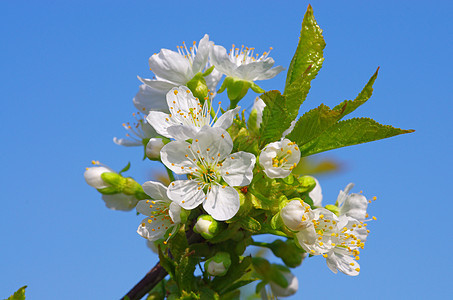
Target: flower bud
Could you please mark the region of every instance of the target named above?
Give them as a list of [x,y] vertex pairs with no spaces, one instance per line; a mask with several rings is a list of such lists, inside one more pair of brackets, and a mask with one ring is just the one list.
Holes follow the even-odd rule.
[[294,268],[300,265],[302,262],[303,257],[301,255],[303,252],[303,250],[299,249],[296,245],[292,239],[289,239],[285,242],[278,239],[271,243],[269,246],[275,256],[281,258],[285,264],[289,267]]
[[295,231],[299,231],[305,228],[310,225],[313,218],[313,213],[309,205],[299,199],[297,200],[293,200],[286,205],[280,212],[281,217],[285,225],[290,229]]
[[217,254],[206,261],[205,265],[205,269],[208,274],[214,276],[224,276],[227,272],[231,264],[231,262],[230,255],[226,252],[218,252]]
[[[248,90],[252,85],[252,82],[246,81],[231,77],[226,77],[223,82],[222,85],[219,90],[218,93],[222,93],[226,88],[227,90],[228,97],[230,100],[230,109],[236,107],[238,102],[247,94]],[[254,85],[255,90],[256,89],[260,87]],[[264,92],[264,90],[261,91]]]
[[204,237],[206,239],[210,239],[214,237],[218,232],[220,228],[219,223],[209,215],[202,215],[197,218],[197,221],[194,227],[194,232],[198,233]]
[[281,272],[281,273],[285,278],[288,283],[288,285],[285,289],[276,283],[272,282],[272,281],[269,283],[272,291],[273,295],[277,297],[287,297],[292,295],[296,293],[298,289],[298,281],[297,277],[292,274],[292,273],[288,271],[289,272]]
[[165,145],[162,139],[160,138],[151,138],[148,142],[146,146],[145,152],[147,157],[153,160],[155,159],[156,160],[160,158],[160,151],[163,147]]
[[101,174],[106,173],[114,172],[114,171],[107,167],[101,166],[94,166],[96,167],[87,168],[85,172],[84,173],[84,177],[88,185],[89,185],[97,189],[101,189],[111,186],[102,179]]

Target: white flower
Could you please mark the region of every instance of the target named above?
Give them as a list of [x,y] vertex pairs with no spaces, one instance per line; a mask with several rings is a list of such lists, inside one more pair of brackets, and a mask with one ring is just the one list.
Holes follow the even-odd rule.
[[132,123],[127,122],[122,124],[127,131],[126,138],[118,138],[114,137],[113,140],[116,144],[129,147],[134,146],[143,146],[145,141],[156,136],[157,134],[155,130],[142,118],[140,113],[133,113],[134,119],[135,117],[136,122]]
[[271,178],[285,178],[291,173],[292,169],[296,166],[300,159],[300,151],[296,144],[285,138],[279,141],[268,144],[261,152],[259,158],[259,163],[264,169],[266,175]]
[[264,52],[260,57],[254,55],[254,48],[247,48],[242,47],[241,49],[233,47],[228,55],[224,47],[215,44],[211,49],[211,57],[212,63],[218,71],[229,77],[251,82],[258,80],[263,80],[272,78],[285,69],[280,66],[273,68],[274,60],[270,57],[268,57],[270,51],[268,52]]
[[290,229],[295,231],[299,231],[307,227],[312,225],[311,221],[314,216],[313,212],[308,204],[301,200],[292,200],[281,210],[280,215],[285,225]]
[[358,275],[360,271],[360,267],[358,263],[360,251],[359,249],[363,249],[368,233],[366,228],[366,224],[348,216],[344,215],[338,217],[329,210],[322,208],[313,210],[314,216],[311,221],[312,225],[307,227],[296,233],[296,237],[299,243],[309,254],[316,255],[323,255],[327,260],[328,267],[336,274],[338,270],[347,275],[354,276]]
[[230,219],[238,212],[240,204],[239,193],[231,186],[244,186],[250,184],[253,176],[253,168],[256,160],[253,154],[242,152],[230,154],[233,147],[233,143],[229,134],[220,127],[211,128],[205,125],[195,136],[191,144],[184,141],[174,141],[165,145],[161,151],[162,162],[170,169],[177,174],[188,174],[188,180],[178,180],[171,183],[167,193],[170,198],[186,209],[193,209],[203,202],[203,209],[215,219],[221,221]]
[[113,210],[128,211],[132,210],[137,204],[138,200],[136,199],[134,195],[128,195],[121,193],[118,193],[109,195],[103,193],[102,198],[105,203],[106,207]]
[[282,272],[281,274],[284,276],[288,283],[288,285],[285,289],[276,283],[270,281],[269,285],[274,296],[279,297],[287,297],[292,295],[296,293],[298,289],[298,280],[296,276],[295,276],[290,272]]
[[[149,63],[150,69],[155,73],[155,79],[145,79],[138,77],[141,81],[152,89],[154,94],[154,101],[160,102],[168,91],[175,87],[187,84],[197,73],[206,71],[211,66],[209,60],[209,55],[213,42],[209,40],[207,33],[200,41],[197,48],[196,41],[191,48],[187,48],[184,42],[182,47],[177,46],[178,52],[166,49],[163,49],[157,54],[152,55],[149,59]],[[213,70],[212,73],[205,78],[207,85],[210,90],[215,91],[218,83],[222,75],[217,70]]]
[[141,223],[136,231],[142,236],[150,241],[155,241],[163,237],[169,230],[168,239],[176,231],[177,227],[181,221],[180,215],[181,211],[181,207],[167,197],[167,188],[160,183],[149,181],[143,184],[143,189],[146,194],[150,196],[152,200],[140,200],[136,208],[138,212],[147,216]]
[[344,191],[340,191],[337,200],[336,204],[339,208],[339,214],[348,216],[360,221],[365,220],[366,216],[366,212],[368,204],[368,201],[364,195],[354,193],[349,195],[349,191],[354,187],[354,183],[349,183],[346,187]]
[[[104,173],[117,173],[108,167],[103,165],[98,165],[90,168],[86,168],[86,170],[84,173],[84,177],[88,185],[89,185],[97,189],[102,189],[110,186],[111,185],[105,182],[104,182],[101,176]],[[93,161],[93,164],[97,164],[97,163]]]
[[170,109],[170,114],[156,111],[151,111],[147,117],[147,121],[152,125],[157,132],[163,136],[180,140],[186,140],[194,137],[197,132],[205,125],[227,129],[231,126],[234,117],[240,109],[240,107],[227,111],[214,122],[214,120],[211,121],[210,106],[207,99],[202,106],[200,101],[192,95],[192,93],[187,87],[181,86],[180,87],[171,89],[167,94],[167,102]]
[[158,159],[160,156],[160,151],[165,144],[161,138],[151,138],[147,144],[146,147],[145,152],[147,157],[153,159]]

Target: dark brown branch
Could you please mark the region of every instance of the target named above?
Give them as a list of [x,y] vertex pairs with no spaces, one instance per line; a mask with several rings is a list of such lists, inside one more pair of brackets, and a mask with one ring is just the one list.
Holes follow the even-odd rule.
[[136,284],[122,299],[123,300],[129,299],[127,297],[131,300],[139,300],[149,292],[155,286],[168,274],[162,266],[158,262],[144,277],[141,281]]

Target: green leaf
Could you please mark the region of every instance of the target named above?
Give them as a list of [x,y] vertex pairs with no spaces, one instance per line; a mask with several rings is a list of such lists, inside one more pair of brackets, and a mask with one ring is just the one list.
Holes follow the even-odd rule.
[[262,122],[260,127],[261,143],[261,147],[268,143],[278,140],[282,137],[282,133],[289,128],[293,119],[289,116],[288,111],[286,105],[286,100],[285,96],[281,95],[279,91],[274,90],[264,93],[259,97],[264,101],[266,105],[263,111]]
[[259,232],[261,229],[261,224],[255,219],[249,216],[247,216],[240,219],[239,222],[243,228],[252,232]]
[[25,289],[28,287],[25,285],[17,290],[13,295],[6,299],[7,300],[25,300]]
[[371,119],[367,118],[355,118],[339,122],[327,130],[312,143],[306,150],[302,149],[301,150],[303,156],[307,156],[325,151],[352,145],[360,144],[390,137],[402,134],[414,132],[414,130],[406,130],[393,127],[389,125],[382,125]]
[[337,122],[342,114],[344,110],[332,110],[327,106],[322,104],[316,108],[309,111],[302,115],[296,123],[294,128],[291,133],[287,135],[287,138],[296,143],[300,147],[318,137],[326,130]]
[[[307,71],[306,75],[309,83],[314,77],[315,78],[321,67],[324,59],[323,56],[323,50],[326,44],[322,35],[322,30],[317,24],[313,14],[313,9],[309,4],[303,20],[298,46],[289,67],[285,87],[285,93],[286,95],[287,88],[303,74]],[[309,85],[308,83],[308,89],[304,90],[304,94],[308,93]]]
[[259,294],[262,289],[266,286],[267,282],[266,281],[262,281],[260,282],[256,285],[255,292],[257,294]]
[[333,108],[333,110],[341,110],[344,108],[344,112],[340,115],[340,119],[344,117],[346,115],[352,112],[367,101],[372,95],[373,89],[373,85],[377,77],[379,69],[379,66],[376,71],[373,75],[369,80],[363,89],[354,100],[346,100],[342,102]]
[[194,275],[195,267],[198,261],[193,255],[194,251],[189,253],[189,249],[186,248],[184,255],[181,258],[178,264],[175,269],[176,280],[180,289],[181,290],[192,291],[195,287],[195,279]]
[[129,170],[131,165],[129,161],[128,163],[122,170],[118,172],[120,174]]
[[164,255],[159,245],[158,249],[158,253],[160,261],[160,265],[166,270],[169,275],[170,273],[171,278],[174,278],[175,274],[175,264],[168,256]]
[[250,266],[252,262],[252,257],[248,256],[243,258],[241,263],[232,263],[226,275],[225,276],[217,277],[212,281],[212,287],[218,292],[223,294],[231,285],[233,283],[239,280],[242,280],[244,276],[247,276],[250,271]]
[[273,216],[270,223],[272,229],[276,230],[280,229],[283,225],[283,222],[280,216],[280,212],[279,212]]
[[245,280],[241,280],[234,283],[223,291],[222,294],[226,294],[227,293],[235,290],[257,280],[258,279],[249,279]]
[[176,234],[173,235],[169,241],[169,245],[171,250],[171,253],[177,261],[178,260],[186,253],[186,248],[188,248],[188,244],[185,232],[185,226],[181,226]]

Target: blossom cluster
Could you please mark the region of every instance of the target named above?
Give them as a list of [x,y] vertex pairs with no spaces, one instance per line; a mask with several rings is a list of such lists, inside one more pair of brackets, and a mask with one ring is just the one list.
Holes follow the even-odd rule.
[[[356,100],[342,102],[333,109],[322,105],[298,118],[299,108],[306,96],[312,80],[321,67],[324,42],[309,5],[305,19],[309,20],[303,30],[311,30],[307,37],[313,39],[298,48],[289,68],[284,92],[273,91],[265,92],[255,81],[272,79],[285,69],[280,66],[274,67],[274,61],[267,52],[256,54],[254,48],[233,46],[229,52],[223,46],[215,45],[206,34],[197,44],[177,46],[177,51],[163,49],[149,58],[149,66],[154,75],[152,79],[138,77],[142,84],[132,102],[139,112],[133,114],[136,123],[126,123],[122,126],[128,131],[125,138],[113,138],[117,145],[143,147],[146,158],[162,164],[168,173],[168,180],[150,181],[140,184],[130,177],[123,177],[130,165],[118,172],[97,162],[85,171],[85,180],[102,194],[107,207],[117,210],[129,211],[136,207],[137,213],[145,216],[139,224],[137,231],[159,254],[161,264],[170,275],[162,297],[172,293],[185,299],[199,299],[204,292],[221,295],[227,291],[234,292],[243,285],[258,280],[255,291],[265,298],[269,296],[285,297],[294,294],[298,288],[298,280],[289,269],[299,266],[306,257],[323,255],[331,272],[355,276],[360,273],[359,259],[369,234],[368,222],[375,219],[368,216],[367,209],[370,202],[362,193],[351,193],[352,183],[340,192],[335,203],[322,206],[323,196],[319,180],[304,171],[305,156],[370,140],[350,139],[356,129],[343,133],[341,119],[366,101],[372,94],[362,92]],[[273,264],[261,257],[250,257],[244,254],[248,246],[266,247],[285,264]],[[259,94],[249,112],[237,105],[251,91]],[[373,130],[382,126],[367,119],[355,120],[357,127]],[[255,240],[260,234],[270,234],[285,238],[268,243]],[[385,135],[375,134],[376,139],[408,132],[387,126]],[[203,276],[180,274],[184,270],[194,270],[204,262]],[[219,100],[225,90],[229,104],[226,109]],[[377,71],[363,90],[369,92],[376,77]],[[225,277],[225,280],[211,280],[210,277]],[[193,279],[181,281],[181,276]]]

